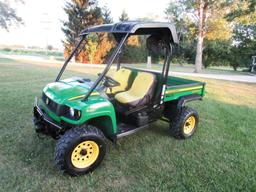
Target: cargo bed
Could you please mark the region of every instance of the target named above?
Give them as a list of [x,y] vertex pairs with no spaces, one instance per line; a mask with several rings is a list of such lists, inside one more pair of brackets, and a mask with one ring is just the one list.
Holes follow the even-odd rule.
[[205,83],[197,81],[181,78],[171,76],[173,77],[168,77],[167,84],[165,92],[164,101],[176,100],[177,99],[183,96],[191,95],[193,94],[197,94],[201,96],[205,95],[204,94]]

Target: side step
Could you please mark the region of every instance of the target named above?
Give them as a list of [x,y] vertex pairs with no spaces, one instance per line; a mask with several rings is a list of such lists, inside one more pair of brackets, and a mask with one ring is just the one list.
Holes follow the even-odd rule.
[[149,124],[148,124],[138,127],[132,125],[121,123],[119,124],[118,125],[118,130],[119,130],[116,136],[117,139],[130,135],[137,132],[138,131],[148,128],[149,128]]

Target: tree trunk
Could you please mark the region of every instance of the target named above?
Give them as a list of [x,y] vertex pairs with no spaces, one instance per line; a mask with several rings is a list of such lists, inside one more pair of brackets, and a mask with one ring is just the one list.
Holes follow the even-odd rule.
[[198,36],[198,39],[196,52],[195,67],[195,72],[198,73],[202,71],[202,65],[203,49],[203,38],[202,36]]
[[198,19],[199,17],[198,26],[198,37],[196,53],[195,66],[195,72],[198,73],[202,71],[202,64],[203,50],[204,32],[205,12],[204,14],[205,5],[203,1],[204,0],[199,0],[197,1],[198,5]]

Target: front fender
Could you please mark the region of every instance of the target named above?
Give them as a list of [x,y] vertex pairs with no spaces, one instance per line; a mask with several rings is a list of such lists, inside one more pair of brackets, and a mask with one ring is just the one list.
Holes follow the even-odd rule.
[[111,102],[108,102],[110,101],[103,99],[105,100],[100,99],[102,100],[96,102],[88,101],[88,102],[81,110],[81,118],[78,120],[72,120],[62,116],[61,119],[66,122],[71,123],[69,124],[79,125],[92,122],[95,124],[104,124],[103,128],[107,130],[101,130],[104,132],[110,135],[115,134],[117,131],[116,120],[116,116],[114,107]]

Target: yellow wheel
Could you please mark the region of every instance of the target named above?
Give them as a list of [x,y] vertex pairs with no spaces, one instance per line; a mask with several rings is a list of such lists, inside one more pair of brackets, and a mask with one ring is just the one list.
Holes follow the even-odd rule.
[[73,176],[84,174],[93,171],[102,161],[105,155],[106,149],[106,141],[103,133],[97,128],[93,126],[89,125],[83,125],[83,126],[70,129],[58,140],[55,151],[55,162],[59,169]]
[[184,124],[183,129],[184,129],[184,133],[186,134],[190,134],[193,130],[195,128],[196,122],[196,118],[193,116],[189,116],[191,117],[188,117]]
[[181,113],[177,113],[176,116],[174,116],[170,123],[170,129],[171,133],[175,138],[180,139],[184,139],[188,138],[192,136],[196,130],[198,125],[198,120],[199,118],[197,112],[193,109],[189,107],[183,107],[180,112]]
[[99,147],[97,143],[93,141],[84,141],[77,145],[73,151],[71,157],[71,161],[74,167],[79,168],[86,168],[93,164],[95,162],[99,155]]

